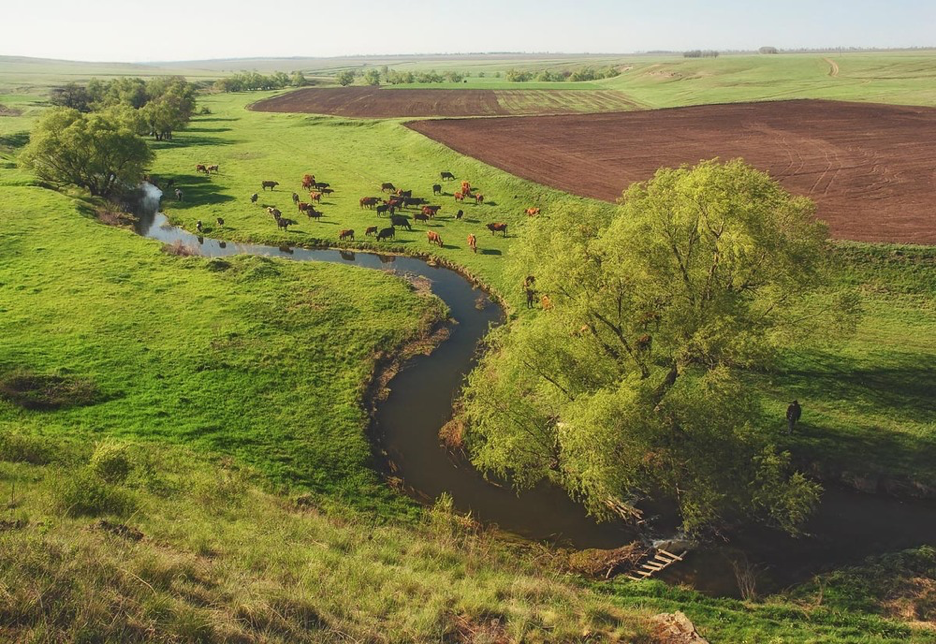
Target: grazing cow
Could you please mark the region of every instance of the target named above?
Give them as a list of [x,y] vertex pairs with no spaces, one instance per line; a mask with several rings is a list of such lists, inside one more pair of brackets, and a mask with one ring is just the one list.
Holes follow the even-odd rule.
[[365,236],[369,236],[378,232],[378,227],[376,226],[371,226],[367,227],[365,232]]
[[426,223],[428,222],[430,218],[428,215],[422,213],[418,213],[412,216],[416,221],[420,221]]
[[216,220],[219,226],[219,227],[223,228],[225,224],[224,219],[220,217],[219,216]]
[[196,167],[196,172],[204,172],[205,174],[209,174],[207,167],[203,164],[197,164]]
[[503,236],[506,237],[508,223],[493,222],[486,225],[487,227],[493,234],[497,232],[503,232]]
[[267,209],[270,215],[272,215],[275,219],[279,219],[283,213],[274,207],[268,207]]
[[377,206],[376,207],[376,212],[378,216],[379,216],[386,213],[390,210],[390,206],[386,204],[382,204]]
[[475,201],[476,205],[480,205],[484,203],[484,198],[483,194],[479,193],[478,192],[475,196]]
[[198,220],[196,224],[196,228],[199,233],[201,233],[203,228],[203,225],[201,220]]
[[415,206],[424,204],[428,201],[426,199],[417,197],[403,197],[403,203],[407,206],[411,206],[411,205]]
[[318,203],[322,202],[321,201],[322,193],[320,192],[314,191],[309,193],[309,197],[311,201]]
[[466,195],[469,195],[471,192],[471,185],[469,181],[462,181],[461,184],[461,192]]
[[390,217],[391,225],[395,227],[398,226],[407,230],[410,231],[412,230],[409,220],[406,216],[398,215],[393,215]]
[[362,197],[359,201],[360,208],[373,208],[380,201],[380,197]]
[[332,194],[336,191],[335,190],[327,187],[320,189],[320,193],[323,194],[328,195]]
[[302,189],[308,190],[312,188],[315,182],[315,178],[314,175],[307,174],[303,176],[302,183]]
[[288,232],[288,226],[292,225],[296,225],[297,222],[291,219],[281,217],[276,219],[277,224],[278,228],[282,228],[286,232]]
[[435,216],[441,208],[441,206],[433,206],[427,205],[422,207],[421,212],[427,215],[431,218]]
[[278,182],[274,181],[262,181],[262,190],[264,191],[268,188],[272,191],[274,190],[277,185],[279,185]]
[[437,244],[440,248],[444,247],[443,241],[440,235],[437,232],[429,230],[431,231],[426,231],[427,239],[430,244]]
[[403,208],[404,204],[403,199],[392,197],[384,203],[389,206],[391,210],[395,208]]
[[433,194],[434,195],[441,195],[442,191],[442,186],[439,184],[435,184],[432,186]]
[[343,240],[348,239],[354,241],[354,229],[344,229],[339,232],[339,240]]
[[474,234],[469,234],[467,237],[467,243],[474,253],[477,253],[477,240]]
[[294,203],[294,204],[298,204],[300,201],[299,195],[297,193],[293,193],[292,195],[292,199]]
[[381,184],[381,191],[384,192],[395,192],[396,188],[393,183],[387,182],[385,182]]
[[213,165],[208,165],[206,169],[209,174],[212,172],[218,173],[219,171],[219,166],[220,165],[217,164]]
[[323,216],[323,212],[315,210],[315,207],[309,206],[306,213],[310,219],[320,220]]
[[456,202],[461,202],[464,200],[465,196],[461,191],[456,191],[453,196]]
[[455,180],[455,175],[450,172],[444,171],[440,173],[440,178],[443,180]]
[[460,220],[463,216],[464,212],[460,209],[456,212],[455,216],[456,220]]
[[404,190],[400,189],[396,191],[396,195],[399,197],[406,198],[411,198],[412,196],[412,190]]
[[329,183],[323,182],[315,182],[314,184],[313,182],[313,187],[317,190],[322,190],[329,187],[330,185]]
[[259,197],[258,193],[253,193],[250,198],[251,203],[257,203]]
[[177,188],[174,192],[177,201],[182,201],[183,199],[183,194],[182,190]]
[[390,239],[395,238],[395,229],[392,225],[391,227],[381,229],[377,234],[376,238],[377,240]]
[[310,204],[305,202],[297,202],[298,211],[301,212],[307,212],[310,207]]
[[540,208],[538,207],[531,207],[526,209],[525,213],[529,216],[535,216],[539,214],[540,214]]

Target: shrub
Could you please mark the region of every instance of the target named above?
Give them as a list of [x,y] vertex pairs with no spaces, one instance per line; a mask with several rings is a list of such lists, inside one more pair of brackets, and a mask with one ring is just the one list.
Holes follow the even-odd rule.
[[124,482],[133,469],[132,455],[127,445],[118,443],[105,442],[98,445],[91,457],[89,464],[90,470],[106,482],[111,483],[119,483]]
[[73,376],[65,376],[38,374],[28,371],[16,371],[0,377],[0,396],[26,409],[41,410],[50,410],[70,406],[88,405],[97,401],[100,392],[90,379]]
[[47,441],[42,437],[9,432],[0,435],[0,461],[29,463],[35,465],[44,465],[52,461],[52,450]]
[[62,485],[57,488],[57,504],[64,513],[71,517],[86,516],[98,516],[108,514],[119,516],[125,516],[133,511],[135,505],[133,497],[126,491],[103,480],[89,469],[83,469],[66,478]]

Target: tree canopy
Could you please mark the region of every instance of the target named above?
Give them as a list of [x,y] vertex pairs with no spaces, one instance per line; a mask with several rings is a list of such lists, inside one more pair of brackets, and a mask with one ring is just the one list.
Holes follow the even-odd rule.
[[141,116],[137,111],[125,106],[117,106],[88,114],[67,108],[53,108],[44,115],[31,134],[30,141],[21,158],[24,164],[33,170],[39,178],[57,186],[73,185],[89,190],[93,196],[112,197],[122,186],[138,184],[153,156],[146,143],[137,133],[141,126]]
[[694,167],[659,170],[652,180],[629,187],[612,217],[600,208],[555,212],[526,229],[512,267],[518,283],[534,275],[536,291],[549,297],[551,306],[494,334],[491,349],[470,377],[465,396],[466,442],[474,462],[483,469],[510,476],[520,488],[548,479],[563,486],[598,516],[629,515],[640,497],[663,495],[677,501],[685,530],[700,531],[734,519],[756,517],[793,532],[817,504],[820,488],[790,467],[790,454],[776,451],[757,399],[743,378],[746,368],[766,368],[783,349],[851,328],[855,320],[853,299],[828,288],[826,227],[815,220],[812,201],[787,194],[774,180],[739,161],[709,161]]

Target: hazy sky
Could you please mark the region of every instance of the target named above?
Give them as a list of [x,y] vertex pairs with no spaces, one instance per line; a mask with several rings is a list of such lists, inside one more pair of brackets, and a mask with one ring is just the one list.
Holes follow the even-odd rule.
[[765,44],[785,48],[850,46],[867,47],[936,46],[936,0],[431,0],[145,0],[4,0],[0,15],[0,54],[101,61],[158,61],[237,57],[330,56],[357,54],[442,53],[494,51],[622,53],[658,49],[755,49]]

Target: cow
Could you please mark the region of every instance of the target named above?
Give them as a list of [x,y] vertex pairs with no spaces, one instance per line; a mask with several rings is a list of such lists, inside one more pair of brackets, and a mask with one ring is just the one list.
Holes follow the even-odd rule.
[[302,187],[305,191],[311,189],[315,182],[315,178],[314,175],[307,174],[303,176],[302,183]]
[[354,241],[354,229],[344,229],[339,232],[339,240],[343,240],[348,239]]
[[429,244],[437,244],[440,248],[444,247],[443,241],[441,237],[437,232],[429,230],[430,231],[426,231],[427,239]]
[[494,234],[497,232],[503,232],[503,236],[506,237],[508,223],[493,222],[495,223],[489,223],[485,226]]
[[444,171],[440,173],[440,178],[443,180],[455,180],[455,175],[450,172]]
[[404,204],[403,199],[392,197],[384,203],[389,206],[391,210],[395,208],[403,208]]
[[386,213],[390,210],[390,206],[386,204],[381,204],[377,206],[376,207],[376,212],[378,216],[379,216]]
[[299,212],[307,212],[310,207],[310,204],[305,202],[297,202],[297,207]]
[[196,167],[196,172],[204,172],[206,175],[210,173],[209,172],[205,164],[197,164]]
[[306,213],[310,219],[320,220],[323,216],[323,212],[315,210],[315,207],[309,206]]
[[201,233],[203,228],[203,225],[201,220],[198,220],[196,224],[196,228],[199,233]]
[[268,207],[267,209],[270,215],[271,215],[275,218],[273,219],[279,219],[283,213],[274,207]]
[[315,202],[320,204],[321,200],[322,194],[323,193],[314,191],[309,193],[310,202],[311,201]]
[[177,201],[182,201],[183,199],[183,193],[181,189],[176,188],[174,192]]
[[376,226],[371,226],[367,227],[365,232],[365,236],[369,236],[378,232],[378,227]]
[[464,213],[463,212],[460,208],[456,213],[455,216],[456,220],[458,220],[462,219]]
[[396,195],[399,197],[406,198],[411,198],[412,196],[412,190],[404,190],[400,189],[396,191]]
[[292,225],[296,225],[297,222],[291,219],[281,217],[276,219],[277,224],[278,228],[282,228],[286,232],[288,232],[288,226]]
[[377,240],[390,239],[395,238],[395,229],[392,225],[391,227],[381,229],[377,234],[376,238]]
[[479,193],[478,192],[475,196],[475,201],[476,205],[480,205],[484,203],[484,198],[483,194]]
[[219,216],[216,220],[219,226],[219,227],[223,228],[225,224],[224,219],[220,217]]
[[435,216],[441,208],[441,206],[426,205],[422,207],[421,212],[427,215],[431,218]]
[[407,230],[410,231],[412,230],[409,220],[406,216],[398,215],[393,215],[390,217],[391,225],[396,227],[398,226]]
[[274,190],[277,185],[279,185],[278,182],[274,181],[262,181],[262,188],[264,192],[268,187],[272,192]]
[[418,213],[412,216],[416,221],[420,221],[426,223],[428,222],[430,218],[428,215],[422,213]]
[[392,183],[388,182],[385,182],[381,184],[381,191],[384,192],[394,192],[396,191],[396,187]]
[[453,196],[456,202],[461,202],[464,200],[465,196],[461,191],[456,191]]
[[326,187],[320,189],[320,193],[323,194],[328,195],[333,194],[336,190]]
[[377,197],[362,197],[359,201],[360,208],[373,208],[381,199]]
[[467,243],[474,253],[477,253],[477,242],[476,238],[474,234],[469,234],[467,237]]
[[424,198],[416,197],[403,197],[403,201],[404,205],[409,206],[416,206],[424,204],[428,201]]
[[300,202],[300,198],[298,194],[297,193],[293,193],[292,195],[292,199],[294,203],[294,204],[298,204]]
[[435,184],[432,186],[433,194],[434,195],[441,195],[442,193],[442,186],[439,184]]
[[469,181],[462,181],[460,186],[460,190],[463,194],[467,196],[471,193],[471,185]]
[[250,198],[251,203],[257,203],[259,197],[258,193],[253,193]]
[[538,207],[530,207],[525,210],[525,214],[528,216],[535,216],[539,214],[540,214],[540,208]]
[[323,182],[315,182],[312,187],[317,190],[322,190],[329,187],[330,185],[329,183]]
[[219,171],[219,166],[220,165],[217,164],[213,165],[208,165],[206,169],[208,174],[212,172],[218,173]]

